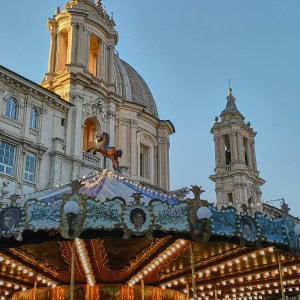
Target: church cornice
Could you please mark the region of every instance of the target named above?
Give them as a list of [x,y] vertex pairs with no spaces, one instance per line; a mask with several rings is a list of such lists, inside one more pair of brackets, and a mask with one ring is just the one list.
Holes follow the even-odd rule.
[[0,80],[4,81],[5,84],[25,94],[31,95],[34,98],[38,99],[43,102],[47,103],[48,105],[52,105],[62,110],[66,110],[72,107],[73,105],[65,100],[55,93],[18,74],[17,74],[10,70],[0,65]]

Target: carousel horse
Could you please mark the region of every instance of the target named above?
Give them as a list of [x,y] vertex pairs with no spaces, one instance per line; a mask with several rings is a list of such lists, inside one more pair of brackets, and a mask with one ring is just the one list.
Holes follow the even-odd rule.
[[119,165],[118,158],[122,156],[122,151],[121,149],[117,149],[114,147],[110,147],[109,144],[109,137],[108,133],[104,132],[97,138],[99,144],[98,145],[94,142],[93,141],[91,146],[90,144],[89,147],[86,152],[89,152],[94,149],[93,154],[94,155],[98,152],[105,156],[106,157],[112,160],[113,168],[118,171],[119,169]]

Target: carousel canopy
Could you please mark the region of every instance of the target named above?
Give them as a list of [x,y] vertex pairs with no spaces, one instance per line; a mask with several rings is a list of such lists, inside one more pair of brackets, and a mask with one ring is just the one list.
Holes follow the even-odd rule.
[[[67,299],[69,284],[73,281],[80,295],[78,299],[141,299],[141,285],[144,291],[143,299],[185,299],[187,294],[197,299],[277,299],[283,295],[299,295],[300,276],[299,240],[294,219],[286,212],[282,218],[272,219],[260,213],[253,215],[247,213],[237,214],[233,208],[218,210],[200,197],[202,189],[194,185],[191,190],[193,194],[191,198],[168,195],[107,171],[103,171],[62,186],[40,192],[24,198],[2,196],[1,200],[0,219],[1,248],[0,253],[0,296],[4,299],[30,299],[40,294],[40,299]],[[106,293],[110,293],[120,298],[105,298]]]

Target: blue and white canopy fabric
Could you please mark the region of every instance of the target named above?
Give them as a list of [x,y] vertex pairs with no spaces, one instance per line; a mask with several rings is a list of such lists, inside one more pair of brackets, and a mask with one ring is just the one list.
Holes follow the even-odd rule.
[[[33,232],[41,231],[48,232],[61,238],[72,239],[90,231],[97,236],[97,232],[110,234],[113,230],[122,234],[123,238],[127,239],[131,237],[144,235],[151,239],[162,234],[169,234],[187,237],[196,241],[206,242],[212,239],[235,241],[239,239],[242,245],[255,245],[259,247],[263,244],[271,244],[289,248],[294,252],[299,252],[299,239],[294,230],[295,226],[294,220],[287,214],[282,218],[272,219],[258,212],[254,217],[245,213],[239,214],[232,208],[219,210],[209,205],[207,201],[201,200],[198,193],[194,193],[194,198],[179,200],[172,196],[150,188],[120,176],[115,173],[104,170],[96,174],[73,181],[69,185],[65,185],[40,192],[25,198],[16,199],[12,197],[8,199],[2,199],[0,209],[0,237],[5,239],[14,236],[16,240],[22,241],[24,229]],[[211,211],[210,219],[198,220],[196,211],[202,206],[208,206]]]

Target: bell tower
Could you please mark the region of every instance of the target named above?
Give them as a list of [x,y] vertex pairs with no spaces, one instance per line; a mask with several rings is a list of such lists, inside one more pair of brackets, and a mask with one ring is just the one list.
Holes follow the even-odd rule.
[[67,74],[80,74],[86,77],[96,79],[103,82],[104,86],[112,85],[113,81],[114,59],[114,52],[115,46],[118,40],[118,35],[114,28],[115,24],[113,19],[109,17],[101,5],[101,1],[85,0],[70,0],[65,4],[65,8],[62,12],[58,7],[54,16],[48,20],[48,27],[50,34],[50,44],[48,64],[48,70],[42,83],[43,86],[57,93],[66,98],[64,94],[65,90],[61,88],[61,77]]
[[244,121],[244,117],[237,108],[231,87],[229,89],[226,106],[220,115],[221,121],[217,116],[211,131],[214,137],[215,149],[215,174],[210,176],[210,179],[215,182],[216,195],[218,208],[233,206],[238,212],[247,211],[252,214],[258,211],[262,211],[261,192],[261,186],[265,181],[259,177],[259,172],[257,168],[255,150],[255,138],[256,134],[251,127],[249,121],[246,125]]

